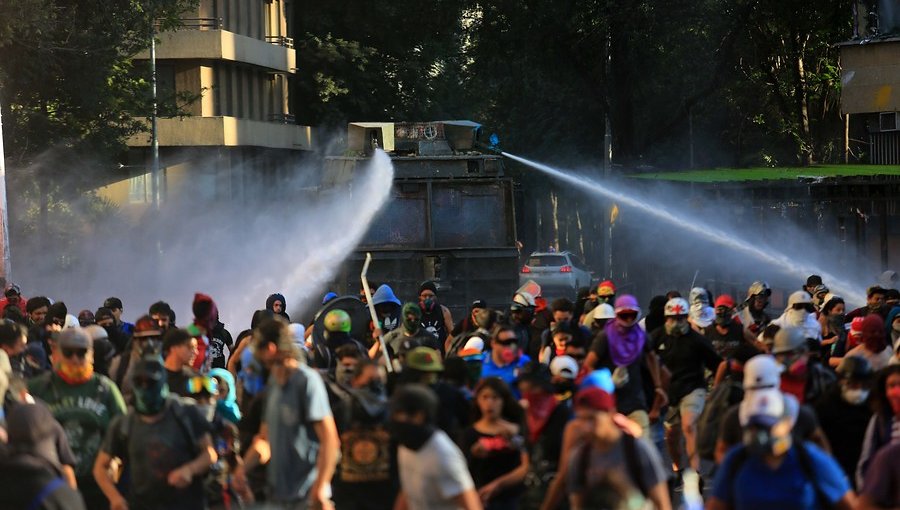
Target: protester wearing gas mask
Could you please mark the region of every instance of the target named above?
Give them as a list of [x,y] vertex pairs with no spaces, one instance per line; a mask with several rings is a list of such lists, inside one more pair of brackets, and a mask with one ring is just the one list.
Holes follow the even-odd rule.
[[401,487],[394,508],[407,508],[411,510],[424,510],[436,508],[459,508],[467,510],[481,509],[482,505],[462,452],[446,434],[435,426],[439,401],[432,391],[423,385],[410,384],[402,387],[392,397],[390,407],[390,428],[392,438],[399,443],[397,460]]
[[[115,419],[108,430],[93,467],[93,476],[108,499],[112,510],[128,508],[159,508],[184,509],[205,508],[206,502],[203,485],[204,475],[217,460],[217,454],[212,445],[209,423],[197,407],[169,396],[163,360],[157,355],[146,355],[136,362],[132,373],[135,408],[128,414]],[[111,474],[112,460],[118,456],[129,466],[127,501],[118,488]]]
[[753,392],[744,399],[739,408],[740,421],[743,431],[742,445],[730,451],[717,472],[706,508],[710,510],[776,508],[809,509],[829,508],[852,509],[856,499],[848,480],[835,460],[811,443],[795,442],[791,432],[800,406],[792,396],[773,388]]
[[738,349],[743,346],[751,346],[757,350],[761,351],[765,348],[750,332],[744,329],[735,311],[735,303],[732,297],[728,295],[720,295],[715,302],[713,324],[706,328],[706,337],[711,343],[719,356],[725,359],[734,358]]
[[773,344],[772,353],[784,368],[781,381],[781,390],[796,397],[800,403],[814,405],[830,388],[836,381],[835,375],[811,355],[809,348],[809,338],[807,334],[808,329],[788,326],[780,329],[775,335]]
[[405,303],[401,310],[401,326],[384,336],[384,342],[388,346],[390,358],[395,358],[400,352],[403,343],[409,341],[421,346],[425,346],[442,351],[443,345],[435,334],[423,327],[422,318],[422,310],[419,305],[412,303]]
[[833,456],[841,466],[845,474],[853,480],[861,452],[866,429],[873,413],[869,400],[874,374],[871,366],[865,358],[854,356],[846,356],[837,369],[839,384],[826,393],[824,397],[816,404],[815,409],[823,430],[831,446]]
[[678,297],[669,300],[665,307],[666,321],[663,328],[657,329],[651,336],[651,343],[660,359],[672,374],[668,390],[669,410],[666,417],[666,431],[667,443],[671,454],[680,473],[686,466],[682,465],[682,437],[690,467],[696,472],[699,468],[699,459],[696,448],[696,423],[702,412],[705,404],[706,392],[705,370],[716,371],[722,360],[707,339],[691,328],[688,322],[689,305],[685,299]]
[[419,305],[422,313],[421,318],[421,322],[424,329],[435,335],[440,343],[440,349],[443,354],[444,345],[450,340],[450,333],[453,329],[453,321],[450,309],[439,303],[437,296],[437,287],[435,283],[431,281],[426,281],[419,287]]

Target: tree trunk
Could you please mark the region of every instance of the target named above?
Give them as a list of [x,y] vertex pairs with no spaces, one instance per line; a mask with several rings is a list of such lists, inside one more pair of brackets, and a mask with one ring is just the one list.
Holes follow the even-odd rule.
[[806,73],[803,58],[805,45],[805,41],[798,41],[798,49],[795,59],[795,87],[794,92],[798,124],[798,138],[801,161],[804,166],[808,166],[814,164],[814,153],[809,120],[808,91],[807,92]]

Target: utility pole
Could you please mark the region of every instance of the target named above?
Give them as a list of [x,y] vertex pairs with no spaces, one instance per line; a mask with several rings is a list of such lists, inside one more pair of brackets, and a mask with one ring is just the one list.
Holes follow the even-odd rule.
[[0,223],[3,223],[0,227],[0,257],[2,257],[0,270],[2,270],[2,277],[9,281],[11,275],[9,242],[8,217],[6,186],[5,161],[5,155],[3,141],[2,116],[2,109],[0,109]]
[[156,34],[155,23],[155,19],[151,18],[150,33],[151,44],[150,51],[151,78],[152,100],[151,133],[151,197],[152,207],[154,211],[158,211],[160,207],[160,179],[159,146],[157,124],[158,109],[157,94],[156,48],[155,40]]

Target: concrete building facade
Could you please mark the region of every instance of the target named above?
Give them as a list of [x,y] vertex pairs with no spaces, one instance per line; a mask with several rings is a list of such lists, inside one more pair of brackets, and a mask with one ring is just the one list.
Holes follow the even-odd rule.
[[[160,195],[163,202],[177,199],[186,193],[193,200],[234,201],[244,202],[258,196],[263,196],[298,169],[305,153],[313,148],[312,128],[295,124],[290,108],[290,79],[297,74],[296,53],[288,29],[291,14],[288,0],[201,0],[196,11],[183,14],[181,29],[158,34],[156,54],[159,107],[158,134],[162,174]],[[129,215],[140,215],[151,204],[150,161],[150,130],[129,139],[128,164],[122,167],[119,179],[100,188],[99,193],[118,205]],[[134,56],[137,61],[150,59],[148,51]],[[173,115],[178,108],[185,115]]]

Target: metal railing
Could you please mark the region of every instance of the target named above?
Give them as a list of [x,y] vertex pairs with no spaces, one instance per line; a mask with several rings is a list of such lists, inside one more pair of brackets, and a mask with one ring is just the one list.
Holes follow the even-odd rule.
[[189,29],[204,30],[218,30],[223,28],[223,22],[222,18],[181,18],[181,27]]
[[293,49],[294,45],[293,38],[284,36],[280,36],[267,35],[265,38],[266,42],[273,44],[282,46],[286,48]]

